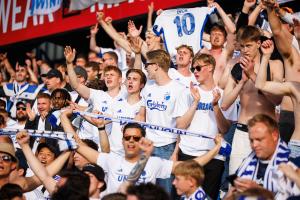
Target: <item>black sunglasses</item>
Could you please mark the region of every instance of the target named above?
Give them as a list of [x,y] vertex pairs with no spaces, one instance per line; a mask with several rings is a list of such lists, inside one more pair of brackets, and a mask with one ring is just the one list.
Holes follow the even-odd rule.
[[145,68],[146,70],[149,65],[157,64],[155,63],[145,63]]
[[198,65],[194,67],[191,67],[190,69],[192,73],[194,73],[196,69],[199,73],[203,67],[207,66],[208,65],[204,65],[200,66],[202,65]]
[[27,109],[24,107],[17,107],[17,110],[21,110],[25,111]]
[[132,137],[135,142],[136,142],[140,141],[141,137],[137,136],[123,136],[123,139],[126,141],[130,141],[131,139]]
[[11,156],[7,155],[2,155],[1,157],[0,155],[0,159],[3,161],[8,162],[12,161],[12,160]]

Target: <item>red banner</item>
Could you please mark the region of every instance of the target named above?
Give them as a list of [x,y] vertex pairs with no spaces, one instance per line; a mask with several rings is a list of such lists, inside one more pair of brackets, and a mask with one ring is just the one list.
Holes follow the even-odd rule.
[[[164,9],[190,3],[199,2],[199,0],[127,0],[129,1],[114,5],[102,4],[96,4],[84,10],[80,11],[69,12],[65,0],[59,10],[56,11],[47,15],[36,15],[32,16],[30,8],[32,0],[0,0],[0,46],[2,46],[36,38],[73,30],[86,27],[96,23],[96,11],[103,11],[106,16],[111,16],[115,20],[147,13],[148,9],[147,7],[151,1],[154,2],[155,9]],[[48,0],[34,0],[41,5]],[[57,2],[63,0],[55,0]]]

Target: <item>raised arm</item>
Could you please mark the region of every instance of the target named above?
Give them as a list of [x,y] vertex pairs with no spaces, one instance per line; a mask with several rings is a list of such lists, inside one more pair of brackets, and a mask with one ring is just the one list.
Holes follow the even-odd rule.
[[242,75],[242,79],[237,83],[235,81],[232,76],[232,75],[229,76],[228,81],[225,88],[224,93],[224,95],[222,101],[221,108],[222,110],[226,110],[232,105],[239,95],[239,94],[242,89],[244,85],[248,80],[248,78],[243,71]]
[[90,30],[90,50],[96,52],[96,53],[100,53],[100,48],[101,47],[97,46],[96,41],[96,34],[97,34],[99,29],[98,28],[98,23],[96,23],[96,25],[91,27]]
[[274,49],[274,45],[272,41],[270,40],[266,40],[268,41],[263,42],[261,48],[261,50],[263,54],[260,67],[259,70],[256,80],[255,85],[256,88],[262,91],[270,93],[276,95],[281,95],[281,96],[285,95],[289,95],[291,94],[291,90],[290,85],[288,82],[283,83],[272,81],[267,81],[267,66],[269,62],[272,53]]
[[[210,150],[205,154],[201,156],[194,158],[194,160],[200,164],[202,166],[206,165],[209,161],[213,159],[218,153],[221,147],[222,136],[219,134],[217,134],[216,138],[215,136],[215,141],[216,145]],[[172,168],[172,174],[176,166],[181,162],[185,162],[183,161],[175,161]]]
[[10,75],[10,79],[14,79],[15,77],[15,71],[11,65],[7,57],[7,53],[2,53],[4,54],[0,54],[0,59],[6,70]]
[[218,3],[214,2],[214,3],[209,4],[209,7],[213,7],[214,6],[217,10],[222,20],[230,33],[235,33],[236,29],[236,26],[235,25],[225,12]]
[[109,24],[104,21],[104,13],[102,12],[97,12],[97,20],[98,22],[108,35],[122,47],[125,51],[130,52],[131,52],[131,50],[128,41],[121,36],[112,26],[111,23]]
[[284,59],[287,59],[291,57],[293,45],[292,47],[292,36],[287,29],[283,28],[283,26],[280,21],[279,17],[276,15],[275,8],[275,1],[266,0],[262,0],[262,1],[266,7],[267,8],[268,18],[271,28],[278,50]]
[[152,18],[154,10],[154,4],[152,1],[149,6],[148,4],[148,9],[147,24],[147,30],[151,29],[153,25],[152,22]]
[[22,149],[28,163],[30,167],[38,178],[39,178],[49,193],[49,194],[53,194],[55,192],[56,188],[56,182],[48,172],[46,169],[35,156],[31,149],[29,145],[29,138],[30,138],[27,132],[19,132],[17,135],[17,140]]
[[61,123],[61,124],[63,128],[66,133],[71,133],[73,134],[75,139],[78,144],[78,147],[76,151],[86,158],[88,161],[95,164],[97,161],[97,157],[98,159],[99,152],[89,147],[82,142],[81,141],[73,128],[71,123],[68,117],[72,112],[70,109],[68,109],[60,115]]
[[77,75],[75,73],[73,63],[76,54],[76,50],[71,48],[70,46],[66,46],[64,51],[65,59],[66,57],[67,70],[71,87],[82,97],[86,100],[89,99],[90,95],[90,89],[86,86],[82,84],[79,83],[77,79]]
[[230,127],[230,123],[224,116],[219,106],[219,101],[221,97],[221,94],[219,90],[217,89],[216,88],[213,92],[213,102],[212,100],[213,109],[216,119],[218,129],[220,132],[220,133],[224,135],[228,130]]
[[181,116],[176,118],[176,127],[180,129],[184,129],[188,128],[193,118],[197,108],[199,102],[201,97],[200,98],[200,94],[198,88],[195,87],[191,81],[190,86],[190,92],[194,100],[192,104],[189,108],[185,113],[185,114]]
[[30,59],[26,59],[25,61],[27,68],[26,66],[31,82],[34,84],[38,84],[38,79],[31,67],[32,67],[32,63]]
[[[255,23],[257,19],[257,18],[262,10],[265,8],[262,3],[263,2],[260,2],[251,13],[249,16],[248,26],[249,25],[253,25],[251,26],[255,25]],[[255,2],[257,1],[251,1],[254,2],[254,6],[255,4]]]

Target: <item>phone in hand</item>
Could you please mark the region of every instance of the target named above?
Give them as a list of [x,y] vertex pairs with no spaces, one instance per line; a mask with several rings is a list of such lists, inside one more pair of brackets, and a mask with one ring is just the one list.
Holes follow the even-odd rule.
[[239,177],[235,174],[231,174],[233,175],[230,175],[227,177],[226,178],[230,183],[233,187],[234,185],[234,180]]
[[243,70],[240,64],[241,63],[236,63],[231,70],[231,74],[234,79],[237,83],[242,79],[242,72]]

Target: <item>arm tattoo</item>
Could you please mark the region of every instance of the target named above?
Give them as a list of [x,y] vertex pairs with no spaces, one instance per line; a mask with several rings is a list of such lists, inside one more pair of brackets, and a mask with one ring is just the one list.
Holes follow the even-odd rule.
[[144,154],[143,153],[140,157],[140,158],[137,163],[133,168],[128,176],[127,181],[132,182],[130,183],[135,183],[137,181],[145,167],[146,164],[148,160],[148,157]]

